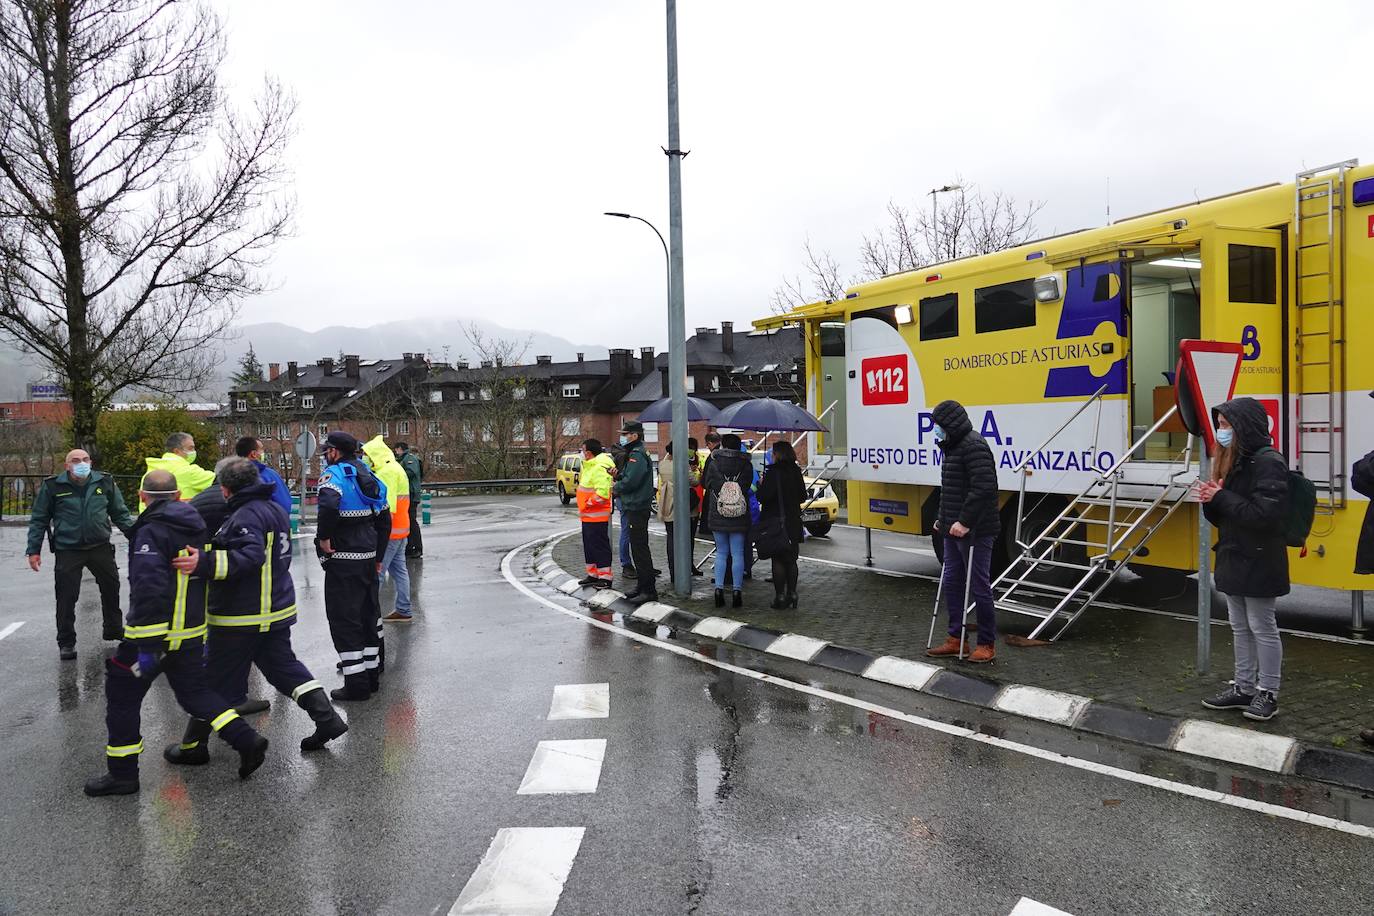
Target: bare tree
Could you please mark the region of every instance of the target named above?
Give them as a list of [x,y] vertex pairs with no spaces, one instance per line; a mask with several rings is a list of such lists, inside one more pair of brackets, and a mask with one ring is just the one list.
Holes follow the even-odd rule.
[[769,299],[772,310],[780,314],[814,301],[844,299],[848,285],[948,260],[1001,250],[1027,242],[1035,233],[1034,219],[1045,204],[1039,200],[1022,204],[999,191],[987,196],[974,185],[968,185],[956,196],[941,197],[934,212],[921,207],[907,208],[892,201],[887,205],[887,223],[862,238],[858,254],[859,274],[846,282],[841,280],[844,271],[828,251],[816,252],[808,238],[803,247],[804,275],[784,280]]
[[0,331],[50,366],[72,395],[74,443],[93,450],[99,411],[119,392],[134,386],[174,394],[198,389],[217,359],[208,343],[225,333],[240,298],[263,290],[259,272],[273,244],[288,231],[293,202],[276,194],[289,179],[282,159],[292,128],[294,103],[279,85],[268,81],[250,113],[230,107],[217,80],[226,47],[220,22],[204,3],[163,0],[0,0]]
[[476,396],[460,414],[472,436],[466,447],[467,467],[481,478],[500,479],[523,475],[530,448],[531,430],[531,415],[534,411],[531,402],[532,382],[522,362],[532,340],[528,337],[522,340],[494,337],[485,333],[474,322],[464,326],[464,334],[478,361],[475,371]]
[[817,252],[808,237],[803,246],[805,258],[805,276],[800,275],[786,279],[776,288],[770,298],[770,307],[775,313],[782,314],[811,302],[844,299],[846,287],[854,282],[842,280],[841,268],[828,251]]
[[894,202],[889,202],[887,225],[864,237],[860,249],[860,273],[864,279],[875,279],[895,272],[914,269],[936,263],[1010,248],[1028,241],[1035,233],[1034,218],[1045,205],[1041,200],[1020,204],[1011,196],[998,192],[986,195],[975,185],[969,185],[957,193],[941,198],[933,211],[918,207],[908,209]]

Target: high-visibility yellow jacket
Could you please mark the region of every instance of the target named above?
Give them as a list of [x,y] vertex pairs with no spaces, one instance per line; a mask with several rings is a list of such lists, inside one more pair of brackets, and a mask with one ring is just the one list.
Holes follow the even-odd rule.
[[[169,451],[159,458],[146,458],[147,471],[164,470],[171,472],[175,478],[180,492],[180,499],[187,502],[214,483],[214,473],[189,462],[183,456]],[[144,486],[141,480],[140,489]]]
[[580,521],[585,522],[609,522],[612,510],[611,490],[613,482],[611,472],[615,465],[614,460],[609,453],[603,452],[583,462],[579,475],[578,487],[576,494]]
[[408,537],[410,530],[409,510],[410,500],[410,482],[405,470],[396,460],[391,449],[385,442],[383,436],[379,434],[362,446],[363,451],[374,472],[385,486],[391,519],[391,540],[399,540]]

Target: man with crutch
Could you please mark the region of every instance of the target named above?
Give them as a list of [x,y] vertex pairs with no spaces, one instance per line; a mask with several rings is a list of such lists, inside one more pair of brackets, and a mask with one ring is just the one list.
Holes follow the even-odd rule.
[[934,529],[944,537],[943,570],[939,590],[945,599],[948,616],[948,636],[944,643],[927,651],[928,657],[965,656],[964,618],[970,602],[977,608],[977,642],[967,661],[986,664],[995,658],[996,624],[995,605],[991,587],[991,559],[1000,529],[996,465],[992,451],[982,435],[974,430],[964,406],[950,399],[936,406],[932,413],[936,443],[943,453],[939,517]]

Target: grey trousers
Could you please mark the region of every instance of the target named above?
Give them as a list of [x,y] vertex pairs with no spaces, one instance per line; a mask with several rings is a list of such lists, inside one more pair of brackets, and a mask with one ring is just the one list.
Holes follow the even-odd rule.
[[1234,634],[1235,684],[1243,693],[1252,694],[1258,689],[1269,691],[1277,695],[1280,687],[1280,675],[1282,660],[1282,648],[1276,620],[1276,599],[1232,596],[1228,595],[1227,600],[1229,620]]

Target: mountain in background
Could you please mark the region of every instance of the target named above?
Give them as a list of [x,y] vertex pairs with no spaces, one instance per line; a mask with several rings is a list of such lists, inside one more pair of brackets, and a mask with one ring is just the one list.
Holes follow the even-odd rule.
[[[333,326],[311,332],[275,322],[239,326],[233,338],[219,343],[223,358],[216,372],[201,391],[184,397],[189,401],[224,401],[229,379],[251,344],[260,364],[296,362],[303,365],[343,353],[369,358],[397,358],[404,352],[421,352],[436,361],[476,360],[480,359],[464,331],[472,325],[489,340],[512,341],[517,351],[524,346],[521,362],[534,362],[535,355],[549,355],[556,361],[573,360],[580,351],[589,359],[606,358],[606,347],[577,344],[547,332],[507,328],[484,319],[460,318],[419,318],[385,323],[364,328]],[[9,345],[0,342],[0,401],[23,400],[27,382],[44,380],[46,374],[36,360]],[[118,400],[140,400],[138,392],[124,392]]]

